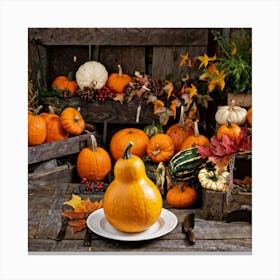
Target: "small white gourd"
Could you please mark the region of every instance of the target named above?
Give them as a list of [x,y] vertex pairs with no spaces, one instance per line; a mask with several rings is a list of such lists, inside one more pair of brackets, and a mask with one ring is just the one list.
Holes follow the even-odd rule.
[[234,106],[235,102],[236,101],[232,100],[231,104],[227,106],[221,106],[217,111],[215,115],[215,119],[218,124],[220,125],[228,123],[228,121],[229,121],[238,125],[243,125],[246,121],[247,111],[246,109],[239,106]]
[[101,89],[104,86],[108,79],[108,73],[104,65],[99,62],[95,61],[87,61],[79,67],[76,73],[76,80],[79,87],[82,90],[86,87],[97,89]]

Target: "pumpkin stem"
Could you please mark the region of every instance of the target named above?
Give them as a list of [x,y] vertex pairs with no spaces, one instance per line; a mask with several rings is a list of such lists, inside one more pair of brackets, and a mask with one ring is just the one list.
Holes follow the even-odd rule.
[[198,125],[199,120],[196,120],[194,123],[194,135],[195,137],[199,137],[200,136],[199,132]]
[[54,114],[55,114],[55,110],[53,106],[49,105],[48,106],[49,113]]
[[234,109],[235,104],[235,100],[232,99],[231,102],[229,109],[230,111]]
[[123,155],[123,159],[127,159],[131,158],[131,153],[130,151],[132,147],[134,144],[132,141],[129,141],[128,145],[126,147]]
[[119,70],[118,75],[119,73],[120,78],[123,74],[123,73],[121,65],[117,65],[117,66]]
[[43,105],[39,105],[36,109],[35,108],[32,114],[33,115],[35,116],[38,115],[38,114],[43,107]]
[[232,128],[232,124],[231,124],[230,120],[227,120],[227,124],[228,122],[227,126],[228,128]]
[[71,70],[69,73],[68,71],[67,78],[69,81],[73,81],[74,79],[73,73]]
[[180,108],[180,113],[179,126],[183,126],[184,124],[184,107],[182,104]]
[[91,134],[92,149],[92,151],[96,151],[97,147],[97,142],[95,136]]
[[160,152],[161,151],[159,145],[157,144],[156,146],[157,150],[152,152],[153,157],[154,156],[157,156]]
[[180,192],[184,192],[185,186],[183,182],[182,181],[179,185],[180,189],[179,190]]

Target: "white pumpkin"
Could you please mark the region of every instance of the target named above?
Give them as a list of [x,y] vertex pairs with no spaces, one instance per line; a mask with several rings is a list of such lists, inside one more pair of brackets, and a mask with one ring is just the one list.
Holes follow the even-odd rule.
[[96,89],[99,89],[103,87],[107,81],[108,77],[108,73],[104,65],[99,62],[95,61],[88,61],[86,62],[80,66],[76,73],[76,80],[78,85],[80,89],[84,90],[84,87],[88,87]]
[[247,110],[244,108],[237,106],[234,105],[236,101],[232,100],[231,104],[227,106],[221,106],[217,111],[215,115],[216,122],[220,125],[225,124],[229,121],[238,125],[242,125],[246,122]]

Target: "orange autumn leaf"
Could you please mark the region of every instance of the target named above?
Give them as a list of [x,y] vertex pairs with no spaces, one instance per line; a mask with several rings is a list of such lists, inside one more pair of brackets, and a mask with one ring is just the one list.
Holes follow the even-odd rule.
[[123,103],[125,94],[123,93],[117,93],[113,99],[114,101],[118,101],[122,104]]
[[74,219],[83,218],[85,217],[85,213],[83,212],[66,211],[65,211],[63,213],[62,211],[62,216],[63,216],[70,219]]
[[76,207],[74,211],[81,212],[92,212],[100,208],[102,208],[102,201],[98,202],[97,201],[91,202],[89,198],[86,200],[82,200],[80,204]]
[[71,230],[72,234],[76,234],[74,233],[84,230],[87,226],[85,223],[84,225],[76,226],[71,227]]
[[68,223],[69,225],[74,227],[81,226],[85,225],[86,224],[86,220],[84,219],[76,219],[78,220],[69,221]]

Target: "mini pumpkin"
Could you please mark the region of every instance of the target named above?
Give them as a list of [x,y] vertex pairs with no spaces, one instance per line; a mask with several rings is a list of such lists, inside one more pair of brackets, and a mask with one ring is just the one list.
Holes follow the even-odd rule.
[[216,134],[217,137],[220,141],[222,138],[223,134],[227,134],[233,140],[238,138],[241,132],[241,128],[237,124],[231,123],[229,120],[227,124],[224,124],[218,127]]
[[76,80],[79,87],[82,91],[85,87],[87,87],[95,89],[101,89],[106,83],[108,79],[108,73],[104,65],[99,62],[95,61],[87,61],[79,67],[76,73]]
[[112,137],[110,141],[110,146],[109,144],[110,152],[112,157],[115,161],[122,157],[126,147],[130,141],[134,143],[133,147],[131,149],[131,153],[140,157],[141,158],[145,156],[146,154],[146,150],[149,139],[145,132],[140,129],[136,128],[125,128],[116,132]]
[[165,162],[172,158],[173,155],[175,150],[174,143],[171,137],[166,134],[160,133],[151,137],[147,145],[147,154],[151,159],[152,161],[157,163],[164,162]]
[[128,74],[125,74],[123,73],[121,65],[118,65],[118,73],[113,73],[109,75],[108,82],[109,87],[116,91],[116,92],[121,93],[123,92],[125,87],[132,79]]
[[223,192],[227,191],[228,187],[228,180],[229,172],[226,171],[219,173],[215,170],[212,170],[206,167],[199,171],[198,178],[199,181],[202,187],[208,189],[216,191],[223,191]]
[[184,106],[181,106],[181,111],[180,116],[179,123],[175,124],[171,126],[167,129],[166,134],[170,136],[174,142],[175,148],[175,152],[176,152],[180,151],[182,143],[188,137],[194,134],[193,123],[194,122],[190,119],[184,120]]
[[182,144],[180,150],[184,150],[189,148],[194,147],[197,145],[203,146],[206,147],[210,146],[210,142],[206,136],[202,135],[199,132],[198,125],[198,121],[197,119],[194,123],[194,135],[192,135],[186,138]]
[[64,129],[71,134],[75,135],[79,135],[84,131],[85,127],[85,122],[82,115],[81,114],[78,110],[72,107],[67,107],[60,113],[61,124]]
[[197,199],[197,193],[194,189],[183,183],[179,183],[181,184],[176,185],[170,189],[168,191],[166,195],[166,200],[169,205],[178,208],[185,208],[190,207],[194,205]]
[[246,121],[247,110],[244,108],[237,106],[235,106],[235,100],[232,100],[230,105],[228,106],[221,106],[217,111],[215,115],[216,122],[220,125],[225,124],[229,121],[232,123],[236,123],[238,125],[243,125]]
[[61,75],[56,77],[53,81],[51,85],[52,89],[55,91],[59,92],[64,98],[68,97],[72,97],[76,95],[77,87],[77,82],[72,80],[70,77],[71,74],[70,73],[68,77]]
[[102,148],[97,146],[97,142],[95,137],[91,134],[91,139],[92,145],[84,148],[79,152],[77,159],[76,168],[77,166],[77,172],[80,178],[85,178],[93,182],[99,182],[103,181],[112,168],[111,159],[107,151]]
[[38,114],[40,110],[41,110],[43,106],[41,104],[40,106],[36,108],[33,112],[28,112],[28,145],[30,146],[42,144],[45,141],[47,133],[46,122],[44,118],[39,115]]
[[252,107],[250,107],[247,112],[247,114],[246,118],[249,125],[252,126]]
[[60,116],[56,114],[52,106],[49,106],[49,113],[45,112],[41,113],[40,116],[44,118],[46,122],[46,127],[47,133],[45,141],[47,143],[65,139],[68,138],[69,134],[62,126],[61,123]]
[[137,156],[130,153],[133,143],[129,142],[125,149],[122,157],[117,160],[114,167],[114,179],[105,191],[103,203],[103,208],[105,216],[109,223],[118,230],[131,233],[144,231],[154,224],[158,219],[161,213],[162,207],[162,197],[157,187],[147,176],[145,170],[145,166],[142,160]]

